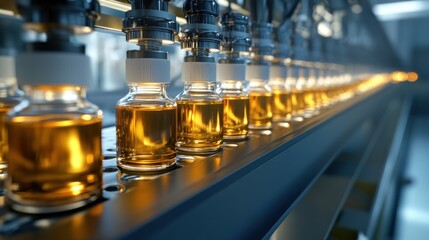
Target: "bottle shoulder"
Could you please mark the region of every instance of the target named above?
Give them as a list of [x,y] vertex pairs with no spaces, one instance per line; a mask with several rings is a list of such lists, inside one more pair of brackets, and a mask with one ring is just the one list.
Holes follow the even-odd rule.
[[128,94],[122,98],[118,101],[116,105],[117,107],[122,106],[138,107],[145,108],[145,107],[150,108],[164,108],[175,107],[175,101],[167,96],[156,94]]
[[218,102],[222,102],[222,98],[220,94],[215,91],[183,91],[175,98],[176,102],[183,101],[187,101],[202,102],[207,101]]
[[84,99],[71,103],[60,102],[40,103],[35,103],[30,101],[26,99],[14,107],[8,114],[9,119],[17,117],[26,116],[50,116],[53,118],[71,119],[80,118],[84,115],[87,119],[87,120],[95,118],[102,118],[102,111],[95,105],[89,102]]

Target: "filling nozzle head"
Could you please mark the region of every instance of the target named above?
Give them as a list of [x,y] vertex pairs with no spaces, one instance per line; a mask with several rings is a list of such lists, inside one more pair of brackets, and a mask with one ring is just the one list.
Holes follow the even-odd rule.
[[221,44],[221,52],[226,53],[226,58],[220,60],[221,63],[236,63],[244,61],[240,58],[240,54],[248,54],[251,44],[251,40],[249,32],[249,21],[248,17],[242,14],[229,12],[222,15],[221,22],[222,28],[223,40]]
[[18,9],[25,22],[25,28],[40,32],[49,32],[50,30],[57,29],[67,30],[71,34],[82,34],[91,32],[94,28],[96,19],[98,18],[100,6],[97,0],[58,0],[54,1],[38,0],[17,0]]
[[219,6],[214,0],[186,0],[183,5],[183,9],[187,22],[187,24],[182,25],[181,37],[180,38],[182,49],[190,51],[193,56],[191,57],[185,58],[185,61],[206,61],[209,56],[210,52],[215,52],[219,51],[222,38],[222,35],[216,21],[220,11]]
[[176,16],[168,12],[168,5],[171,0],[129,0],[132,7],[132,9],[126,12],[123,21],[123,31],[125,34],[127,41],[142,46],[142,49],[148,50],[153,49],[160,48],[161,45],[165,45],[174,44],[175,36],[177,34],[179,27],[178,23],[176,21]]
[[251,55],[251,60],[250,64],[263,65],[268,64],[268,62],[272,60],[273,56],[274,44],[271,36],[272,30],[272,24],[264,22],[260,23],[253,22],[251,25],[252,40]]
[[24,21],[24,26],[26,29],[47,34],[47,40],[44,42],[35,42],[27,45],[27,50],[34,51],[46,51],[67,52],[84,53],[85,49],[83,45],[72,43],[71,38],[75,35],[86,34],[92,32],[95,26],[95,22],[99,15],[100,6],[97,0],[58,0],[54,1],[36,0],[17,0],[17,7]]

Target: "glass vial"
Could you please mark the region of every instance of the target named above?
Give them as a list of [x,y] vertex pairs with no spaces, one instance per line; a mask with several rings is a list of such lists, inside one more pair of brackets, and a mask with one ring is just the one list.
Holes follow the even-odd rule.
[[295,119],[300,119],[304,116],[305,110],[304,89],[305,79],[304,75],[304,71],[302,67],[296,65],[292,65],[292,70],[293,76],[290,77],[290,79],[288,75],[288,83],[292,93],[291,95],[292,109],[293,109],[292,114]]
[[249,115],[249,98],[247,93],[244,89],[244,85],[242,81],[227,80],[223,80],[218,83],[218,87],[217,91],[221,96],[224,102],[223,129],[223,138],[228,139],[235,140],[246,139],[248,135]]
[[6,173],[8,158],[8,135],[5,124],[6,120],[6,116],[9,111],[23,100],[23,92],[18,89],[15,74],[15,60],[13,56],[0,56],[0,175],[4,174]]
[[315,69],[310,65],[312,64],[308,63],[309,65],[305,67],[306,75],[306,80],[304,84],[304,95],[305,111],[307,115],[315,115],[319,113],[318,108],[319,110],[318,103],[318,93],[316,87],[316,80]]
[[183,73],[182,77],[184,82],[184,91],[176,97],[178,116],[178,137],[176,145],[178,150],[186,152],[202,154],[208,154],[216,152],[222,148],[223,142],[223,101],[220,95],[215,91],[216,67],[214,62],[184,62]]
[[272,110],[273,112],[273,121],[278,122],[283,122],[290,121],[292,116],[292,107],[290,99],[290,91],[286,87],[285,81],[287,76],[286,70],[286,66],[278,64],[276,65],[270,65],[270,78],[269,85],[272,90],[273,98]]
[[90,78],[90,59],[84,55],[77,53],[39,52],[20,54],[17,58],[17,66],[21,67],[17,71],[18,81],[23,85],[27,99],[10,112],[6,123],[9,143],[9,172],[7,182],[6,200],[8,205],[15,210],[22,212],[35,214],[65,211],[81,207],[98,199],[102,194],[102,154],[101,142],[102,112],[94,105],[86,101],[85,81]]
[[168,59],[153,59],[136,58],[132,59],[127,59],[127,80],[129,88],[129,93],[117,103],[116,110],[117,155],[117,161],[118,167],[125,171],[132,172],[137,172],[158,171],[169,168],[175,164],[176,160],[176,153],[175,146],[176,140],[177,110],[175,102],[167,96],[166,89],[170,81],[170,76],[169,72],[170,66]]
[[272,120],[273,116],[272,111],[272,91],[267,82],[269,78],[269,65],[247,65],[246,70],[246,75],[249,80],[247,87],[247,89],[249,96],[249,129],[263,130],[272,128]]

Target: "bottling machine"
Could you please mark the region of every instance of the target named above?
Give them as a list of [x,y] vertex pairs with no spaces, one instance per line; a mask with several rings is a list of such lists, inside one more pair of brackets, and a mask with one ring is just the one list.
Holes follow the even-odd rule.
[[[115,0],[69,1],[17,0],[0,3],[0,96],[6,96],[10,87],[16,90],[15,99],[24,98],[15,80],[15,68],[19,87],[35,84],[50,84],[87,85],[87,90],[74,88],[64,95],[65,105],[56,108],[55,113],[65,110],[73,97],[94,103],[83,108],[81,119],[102,119],[96,104],[103,112],[101,141],[102,164],[92,160],[94,169],[85,179],[90,196],[65,208],[28,207],[27,195],[18,191],[33,177],[41,171],[22,171],[21,182],[17,182],[14,171],[19,164],[1,160],[0,236],[10,239],[44,238],[95,239],[355,239],[364,236],[370,239],[388,234],[397,199],[398,183],[406,152],[407,126],[411,102],[408,92],[408,83],[397,83],[391,80],[405,80],[407,75],[396,71],[402,68],[367,1],[283,0]],[[141,126],[164,137],[163,146],[179,149],[171,161],[135,172],[133,163],[126,160],[130,150],[144,149],[149,135],[141,134],[141,142],[131,146],[125,135],[142,129],[127,127],[125,117],[115,124],[116,102],[127,94],[126,83],[157,82],[170,83],[163,93],[176,99],[176,103],[155,104],[160,108],[177,106],[178,116],[177,142],[175,146],[166,138],[175,138],[176,130],[156,132],[167,116],[148,119]],[[18,145],[12,141],[14,155],[20,156],[41,142],[45,134],[36,139],[20,138],[24,144]],[[230,96],[250,100],[241,114],[233,111],[232,105],[223,105]],[[79,150],[65,138],[46,144],[58,147],[70,143],[77,155]],[[71,195],[57,201],[77,200],[82,188],[74,187]],[[57,91],[40,92],[47,101],[60,98]],[[42,52],[62,52],[61,56],[27,57]],[[50,204],[55,195],[41,187],[46,199],[41,204]],[[86,146],[99,147],[91,135]],[[9,122],[17,116],[18,109],[8,115]],[[202,103],[211,105],[208,110],[195,106]],[[124,103],[124,98],[117,106],[130,106]],[[231,116],[240,116],[236,123]],[[48,153],[46,161],[54,159]],[[59,155],[58,162],[67,155]]]

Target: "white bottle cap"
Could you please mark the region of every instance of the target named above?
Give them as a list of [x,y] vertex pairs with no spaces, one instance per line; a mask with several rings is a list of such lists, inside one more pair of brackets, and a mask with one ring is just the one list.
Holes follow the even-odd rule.
[[272,65],[270,67],[270,79],[275,79],[277,78],[286,79],[287,75],[287,71],[286,66]]
[[246,78],[249,80],[255,79],[264,80],[269,80],[270,75],[269,66],[267,65],[247,65],[246,68]]
[[15,60],[13,56],[0,56],[0,86],[7,86],[12,85],[16,83],[15,68]]
[[185,62],[183,63],[182,74],[182,81],[185,82],[215,82],[216,80],[216,63],[212,62]]
[[170,61],[166,59],[146,58],[130,58],[126,60],[126,83],[170,83]]
[[86,86],[89,82],[91,78],[91,70],[89,57],[83,54],[63,52],[25,52],[17,55],[16,60],[16,67],[17,65],[16,73],[18,81],[22,85],[66,85],[68,84],[73,85]]
[[221,63],[220,63],[218,64],[217,65],[217,81],[233,80],[238,81],[244,81],[246,76],[246,65],[244,64]]

